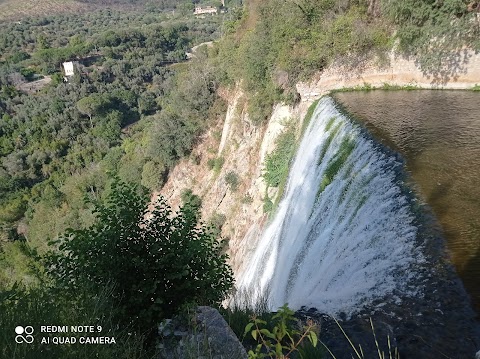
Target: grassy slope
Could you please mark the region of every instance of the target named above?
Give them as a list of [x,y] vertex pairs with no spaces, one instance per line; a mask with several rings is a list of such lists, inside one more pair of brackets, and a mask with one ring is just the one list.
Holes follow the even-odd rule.
[[24,0],[20,1],[16,0],[2,0],[0,3],[0,21],[11,20],[20,20],[25,17],[39,15],[50,15],[55,13],[84,11],[88,9],[88,5],[77,2],[73,0]]
[[127,0],[93,0],[87,3],[76,0],[0,0],[0,22],[7,21],[18,21],[29,16],[44,16],[53,15],[61,13],[75,13],[93,10],[104,7],[113,7],[125,9],[131,9],[137,6],[141,6],[141,2],[136,3],[131,3]]

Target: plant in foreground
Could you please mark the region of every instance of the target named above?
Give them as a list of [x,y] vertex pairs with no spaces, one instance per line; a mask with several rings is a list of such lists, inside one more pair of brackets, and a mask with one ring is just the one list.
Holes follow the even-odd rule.
[[285,303],[271,319],[276,323],[272,330],[265,328],[267,322],[256,317],[252,317],[251,321],[245,328],[245,335],[250,333],[255,340],[259,343],[254,350],[249,350],[248,355],[249,359],[269,358],[286,359],[290,358],[290,355],[298,350],[303,341],[307,338],[314,348],[316,347],[318,340],[315,330],[316,326],[312,320],[308,320],[306,325],[301,332],[291,325],[298,320],[294,317],[294,313]]
[[110,297],[119,307],[118,319],[128,325],[132,324],[140,328],[153,330],[160,321],[176,313],[187,303],[213,304],[221,302],[233,285],[233,277],[230,267],[226,264],[227,256],[221,253],[222,245],[198,219],[198,208],[188,203],[174,213],[164,199],[159,199],[152,210],[146,204],[146,199],[138,195],[136,187],[122,182],[115,178],[105,204],[96,204],[94,210],[97,219],[90,227],[79,230],[70,229],[54,243],[58,248],[54,247],[47,257],[46,262],[48,271],[59,289],[70,293],[75,288],[91,283],[94,292],[109,283],[114,284],[114,289]]

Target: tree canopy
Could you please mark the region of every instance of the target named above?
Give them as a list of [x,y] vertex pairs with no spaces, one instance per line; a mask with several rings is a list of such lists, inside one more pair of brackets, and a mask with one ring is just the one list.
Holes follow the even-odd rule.
[[164,318],[170,316],[188,303],[207,304],[217,304],[224,299],[233,285],[232,271],[226,262],[227,256],[221,253],[222,245],[204,225],[198,221],[195,207],[186,205],[175,213],[161,197],[152,209],[147,209],[145,198],[139,195],[135,187],[115,179],[104,204],[96,204],[94,210],[97,219],[89,228],[78,230],[69,229],[56,243],[59,248],[50,252],[46,261],[49,272],[59,287],[70,290],[93,283],[100,290],[110,284],[114,285],[113,297],[119,304],[121,311],[119,318],[128,324],[137,323],[142,326],[152,328]]

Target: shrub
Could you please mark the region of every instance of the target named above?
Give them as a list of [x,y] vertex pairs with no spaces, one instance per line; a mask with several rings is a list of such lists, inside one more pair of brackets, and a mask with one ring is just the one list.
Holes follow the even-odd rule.
[[212,169],[214,168],[216,159],[214,158],[209,158],[207,161],[207,165],[210,170],[214,170]]
[[236,192],[238,190],[239,182],[239,177],[237,173],[233,171],[231,171],[227,173],[225,177],[225,180],[229,188],[232,192]]
[[[245,328],[245,335],[249,333],[259,344],[255,349],[248,352],[249,359],[270,358],[279,358],[277,359],[289,358],[292,353],[297,352],[305,339],[308,339],[313,347],[317,347],[318,339],[315,331],[316,327],[312,320],[307,321],[307,325],[301,331],[297,329],[298,321],[294,316],[294,312],[288,308],[285,303],[272,318],[272,323],[268,323],[264,320],[254,316],[251,321]],[[266,328],[266,324],[274,325],[273,329]]]
[[148,161],[143,165],[142,174],[141,184],[149,189],[153,191],[157,190],[162,187],[163,183],[164,183],[165,167],[153,161]]
[[280,134],[275,143],[276,145],[274,151],[266,156],[265,165],[265,173],[263,175],[268,186],[274,187],[278,187],[288,176],[290,163],[295,153],[296,143],[294,126],[288,126],[287,130],[281,134]]
[[121,182],[116,178],[105,204],[95,204],[96,222],[89,227],[81,230],[68,230],[56,243],[60,251],[50,251],[46,261],[49,274],[54,278],[59,288],[69,291],[90,282],[99,289],[110,283],[114,284],[112,299],[118,303],[120,309],[118,318],[126,324],[134,323],[144,331],[148,329],[152,330],[162,319],[171,316],[187,303],[210,304],[220,303],[233,284],[232,272],[226,263],[227,256],[221,253],[221,243],[209,233],[204,225],[198,223],[196,214],[190,206],[185,206],[175,213],[171,209],[161,197],[152,211],[146,209],[146,200],[137,194],[135,187]]
[[191,208],[191,209],[195,211],[199,211],[202,205],[202,201],[200,197],[198,195],[194,194],[192,190],[190,189],[184,189],[181,194],[181,199],[184,206],[187,206]]
[[249,204],[253,203],[253,198],[248,194],[247,194],[242,198],[241,203],[245,204]]
[[274,205],[272,201],[269,197],[267,193],[264,198],[263,212],[266,213],[271,213],[273,210]]
[[210,170],[212,170],[217,174],[218,174],[223,166],[225,160],[223,157],[219,157],[217,158],[212,158],[207,161],[207,164]]
[[225,214],[217,212],[215,212],[212,216],[209,221],[209,226],[211,230],[216,237],[220,237],[221,232],[224,224],[226,220],[226,218]]

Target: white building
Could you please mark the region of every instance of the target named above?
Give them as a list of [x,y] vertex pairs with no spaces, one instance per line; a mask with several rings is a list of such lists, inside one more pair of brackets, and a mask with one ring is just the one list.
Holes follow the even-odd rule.
[[207,6],[203,8],[200,6],[196,6],[195,9],[194,13],[195,15],[208,14],[217,14],[217,8],[215,7]]
[[75,72],[75,66],[77,63],[78,62],[74,62],[70,61],[71,62],[64,62],[63,65],[66,78],[67,77],[73,76]]

